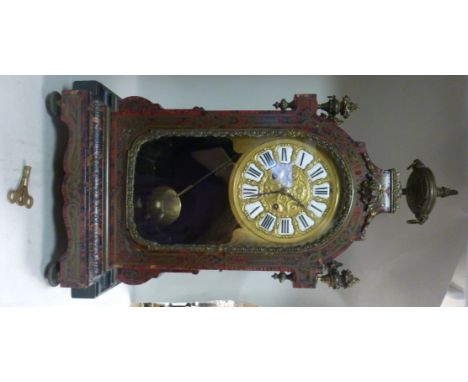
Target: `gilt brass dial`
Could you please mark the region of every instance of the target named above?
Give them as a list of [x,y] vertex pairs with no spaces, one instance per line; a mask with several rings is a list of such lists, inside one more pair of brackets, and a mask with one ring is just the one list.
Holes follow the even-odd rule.
[[275,244],[287,244],[309,241],[323,233],[330,225],[336,210],[339,198],[339,180],[336,168],[327,154],[320,148],[315,145],[292,139],[275,139],[260,145],[242,155],[238,161],[232,173],[229,186],[231,208],[240,226],[259,238]]

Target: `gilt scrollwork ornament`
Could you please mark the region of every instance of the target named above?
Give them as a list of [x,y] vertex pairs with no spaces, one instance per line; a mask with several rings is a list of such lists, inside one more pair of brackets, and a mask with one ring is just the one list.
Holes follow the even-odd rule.
[[367,213],[365,220],[364,225],[361,232],[361,239],[363,239],[365,235],[367,227],[368,227],[372,219],[379,213],[380,207],[380,202],[383,192],[381,183],[371,174],[367,174],[366,179],[361,183],[360,192],[361,200],[364,205],[364,208]]
[[371,173],[375,175],[379,174],[381,170],[372,162],[367,152],[365,150],[361,155],[363,159],[365,162],[366,167]]
[[366,210],[374,209],[378,208],[379,203],[382,193],[382,187],[380,183],[373,175],[367,174],[366,179],[362,182],[360,190],[361,200],[366,206]]

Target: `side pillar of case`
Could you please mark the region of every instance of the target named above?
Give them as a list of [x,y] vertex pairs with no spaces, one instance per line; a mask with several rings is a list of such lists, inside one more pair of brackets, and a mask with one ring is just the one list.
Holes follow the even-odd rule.
[[51,262],[47,268],[46,275],[50,284],[71,288],[73,298],[94,298],[118,284],[117,272],[109,266],[108,251],[108,232],[109,218],[108,189],[109,159],[108,147],[111,112],[118,111],[120,100],[118,96],[97,81],[80,81],[74,83],[72,89],[50,95],[48,99],[48,109],[67,126],[69,136],[64,161],[64,178],[62,190],[64,200],[63,217],[67,234],[67,250],[59,260]]

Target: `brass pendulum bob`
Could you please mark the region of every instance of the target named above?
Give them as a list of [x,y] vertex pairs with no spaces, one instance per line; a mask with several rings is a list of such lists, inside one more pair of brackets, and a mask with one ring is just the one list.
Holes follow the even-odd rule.
[[229,165],[235,164],[230,160],[223,163],[201,178],[194,183],[188,186],[178,193],[172,188],[168,186],[159,186],[154,189],[148,201],[147,206],[148,213],[149,215],[157,225],[167,226],[175,222],[180,216],[182,205],[180,197],[210,176]]
[[181,204],[180,195],[173,189],[167,186],[159,186],[154,189],[148,201],[148,215],[159,225],[169,225],[177,220],[181,211]]

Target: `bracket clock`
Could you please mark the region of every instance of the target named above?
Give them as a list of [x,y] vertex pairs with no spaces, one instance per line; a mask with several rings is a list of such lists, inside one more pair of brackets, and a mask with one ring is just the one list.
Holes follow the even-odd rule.
[[91,81],[74,82],[73,89],[49,95],[47,105],[50,113],[67,127],[69,136],[64,162],[65,175],[62,188],[64,197],[63,216],[68,238],[68,249],[60,259],[49,264],[46,273],[50,284],[72,288],[72,297],[94,297],[119,282],[135,285],[143,283],[165,272],[184,272],[196,274],[201,270],[242,270],[275,272],[272,277],[281,281],[290,280],[295,288],[313,288],[319,280],[334,288],[346,288],[358,281],[350,270],[341,270],[336,258],[356,240],[362,240],[369,222],[378,214],[396,212],[401,195],[405,195],[416,218],[409,223],[424,223],[433,207],[437,196],[446,196],[457,192],[436,186],[433,173],[418,159],[409,166],[413,171],[404,190],[395,169],[382,170],[370,160],[364,143],[354,141],[340,126],[342,118],[346,118],[358,107],[347,96],[340,100],[333,95],[320,104],[316,94],[297,94],[290,103],[283,99],[273,105],[276,110],[256,111],[208,111],[201,107],[190,109],[168,109],[140,97],[120,98],[101,84]]

